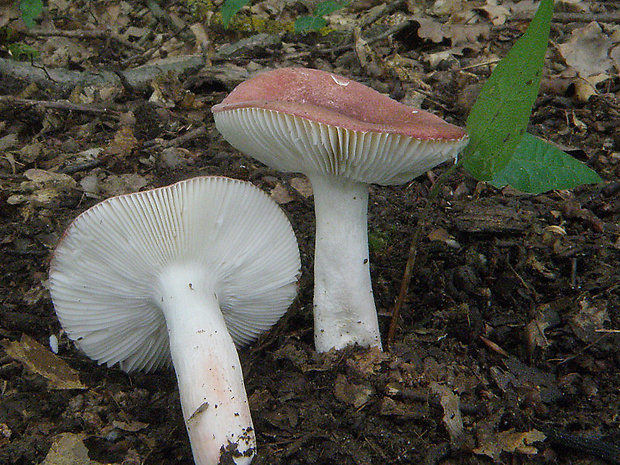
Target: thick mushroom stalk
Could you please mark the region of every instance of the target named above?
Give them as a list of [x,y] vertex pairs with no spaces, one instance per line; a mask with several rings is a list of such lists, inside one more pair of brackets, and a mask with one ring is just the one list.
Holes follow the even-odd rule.
[[189,435],[196,464],[218,464],[223,450],[229,445],[234,462],[239,465],[250,465],[256,449],[256,441],[239,359],[235,346],[226,326],[213,286],[206,277],[206,271],[194,266],[172,266],[160,276],[156,287],[155,296],[163,311],[169,336],[170,351],[178,383],[184,420]]
[[354,181],[344,182],[329,176],[314,175],[310,177],[314,193],[316,224],[314,275],[315,284],[314,297],[315,347],[320,353],[334,348],[340,349],[354,343],[364,346],[381,346],[381,340],[371,281],[367,228],[368,185]]

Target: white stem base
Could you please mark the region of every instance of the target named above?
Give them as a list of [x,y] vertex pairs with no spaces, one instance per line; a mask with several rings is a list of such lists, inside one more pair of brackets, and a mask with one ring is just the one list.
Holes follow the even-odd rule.
[[370,275],[367,223],[368,185],[333,177],[315,175],[310,178],[314,193],[316,224],[316,236],[314,274],[315,285],[314,297],[315,344],[317,352],[326,352],[333,348],[340,349],[350,344],[381,348],[381,340]]
[[203,270],[186,266],[177,266],[169,269],[160,277],[156,296],[165,316],[169,334],[171,354],[179,386],[181,405],[196,465],[218,465],[222,449],[235,451],[242,455],[234,458],[236,465],[247,465],[251,463],[256,447],[256,441],[240,363],[234,343],[227,329],[215,295]]

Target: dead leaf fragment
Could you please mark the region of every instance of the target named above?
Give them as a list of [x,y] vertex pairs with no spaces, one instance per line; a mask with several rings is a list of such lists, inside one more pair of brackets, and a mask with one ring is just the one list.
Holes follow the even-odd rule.
[[310,181],[306,178],[295,177],[290,180],[290,185],[300,194],[305,198],[308,198],[313,195],[313,190]]
[[49,388],[58,390],[71,389],[85,389],[86,387],[80,382],[78,372],[69,367],[63,360],[32,338],[24,334],[19,342],[15,341],[3,340],[2,345],[9,356],[20,362],[32,371],[44,377],[48,382]]
[[335,382],[334,393],[335,397],[345,403],[352,405],[354,408],[358,409],[367,404],[374,390],[368,385],[364,384],[359,385],[357,384],[349,383],[345,375],[339,374]]
[[83,442],[85,436],[71,433],[63,433],[54,437],[54,441],[46,457],[40,465],[101,465],[94,461],[89,458],[87,449]]
[[540,431],[534,429],[527,432],[515,432],[513,428],[509,430],[500,432],[485,438],[478,448],[473,449],[474,454],[485,455],[498,462],[502,452],[515,453],[519,453],[529,455],[535,455],[538,451],[532,444],[538,442],[544,441],[546,438],[545,434]]
[[283,184],[278,182],[274,188],[271,191],[270,195],[273,200],[280,205],[286,204],[294,200],[294,197],[291,195]]
[[605,324],[611,321],[605,302],[600,302],[596,306],[584,299],[579,302],[579,309],[577,313],[573,315],[570,321],[570,326],[576,336],[584,342],[589,343],[595,342],[600,336],[599,331],[605,328]]
[[21,183],[19,189],[18,194],[10,196],[6,202],[13,205],[29,202],[38,206],[49,206],[55,201],[77,186],[77,184],[73,178],[66,174],[52,172],[39,169],[29,169],[24,174],[28,180]]
[[112,423],[114,427],[119,429],[123,431],[130,432],[134,433],[142,430],[147,428],[150,424],[137,421],[132,421],[128,422],[115,420]]
[[137,139],[134,135],[134,131],[132,126],[126,125],[121,127],[116,133],[113,139],[105,149],[105,156],[113,156],[119,158],[125,158],[131,154],[133,150],[137,147],[139,143]]
[[573,30],[568,41],[557,46],[567,65],[576,71],[583,78],[590,76],[597,75],[611,68],[612,62],[608,55],[613,43],[612,39],[603,31],[597,22],[592,22],[584,27]]
[[0,423],[0,448],[5,445],[9,443],[12,435],[12,430],[4,423]]

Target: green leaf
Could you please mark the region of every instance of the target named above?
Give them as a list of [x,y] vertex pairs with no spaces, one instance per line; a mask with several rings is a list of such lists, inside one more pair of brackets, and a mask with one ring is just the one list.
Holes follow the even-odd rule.
[[509,185],[521,191],[536,194],[555,189],[570,189],[583,184],[598,183],[602,181],[599,175],[587,166],[553,145],[527,133],[521,141],[509,162],[501,171],[496,172],[490,183],[499,188]]
[[319,30],[327,25],[327,21],[323,18],[319,16],[302,16],[297,19],[294,24],[294,28],[295,32],[302,33]]
[[20,0],[19,5],[21,12],[22,19],[28,28],[32,28],[36,26],[35,19],[41,15],[43,11],[43,0]]
[[325,16],[331,14],[340,9],[344,8],[348,2],[338,2],[330,0],[327,0],[322,2],[317,5],[314,11],[314,16],[320,17]]
[[553,0],[542,0],[537,12],[527,30],[511,49],[505,58],[500,61],[485,84],[467,120],[466,127],[471,140],[463,156],[465,169],[478,180],[492,180],[495,174],[506,166],[526,131],[532,108],[539,90],[542,69],[544,62],[553,11]]
[[250,0],[226,0],[221,7],[222,21],[225,28],[227,28],[233,16],[243,7],[248,4]]

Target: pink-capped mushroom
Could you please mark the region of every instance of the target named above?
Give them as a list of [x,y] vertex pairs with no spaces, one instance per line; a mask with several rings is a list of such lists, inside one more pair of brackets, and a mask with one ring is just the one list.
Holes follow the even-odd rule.
[[456,157],[468,140],[464,130],[446,122],[431,113],[404,105],[366,86],[342,76],[313,69],[283,68],[261,74],[239,85],[219,104],[212,108],[217,129],[233,147],[277,170],[304,173],[313,185],[316,221],[314,311],[316,349],[320,352],[342,348],[350,344],[381,347],[381,339],[371,283],[367,231],[368,184],[393,185],[405,183],[445,161]]

